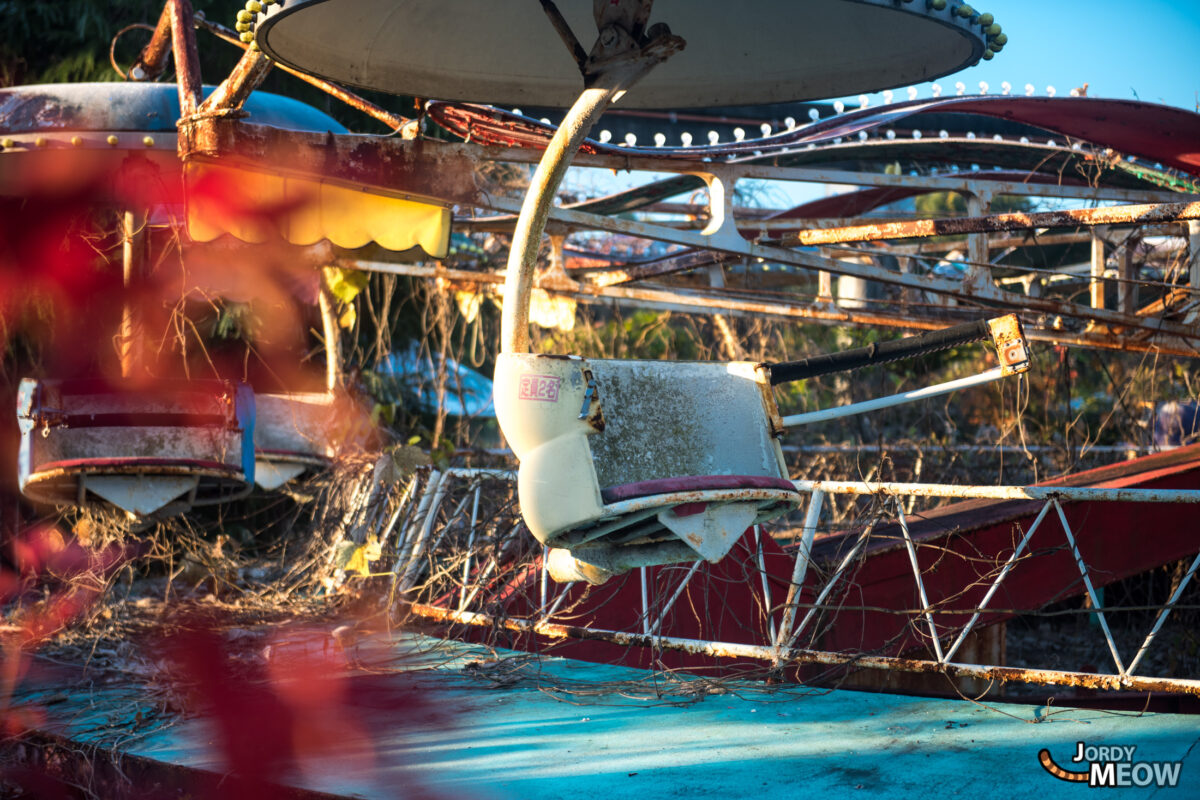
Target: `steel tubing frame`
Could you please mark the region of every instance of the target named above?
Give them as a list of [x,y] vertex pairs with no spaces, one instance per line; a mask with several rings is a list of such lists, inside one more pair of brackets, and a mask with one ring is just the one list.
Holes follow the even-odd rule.
[[[935,330],[959,320],[912,316],[897,312],[852,310],[817,301],[807,303],[743,298],[707,290],[596,286],[584,283],[566,294],[584,303],[615,302],[627,307],[652,308],[688,313],[722,314],[754,318],[769,317],[781,320],[802,320],[824,324],[872,325],[917,330]],[[1024,322],[1027,339],[1089,348],[1122,350],[1188,357],[1200,357],[1200,348],[1174,335],[1145,341],[1123,339],[1100,331],[1073,332],[1039,328]],[[358,262],[343,260],[343,266],[421,278],[434,278],[472,286],[493,286],[504,282],[503,274],[451,269],[440,266],[375,262]],[[563,294],[561,289],[543,287],[549,292]]]
[[895,657],[848,654],[791,647],[787,648],[622,632],[509,617],[502,618],[475,612],[453,610],[416,602],[407,607],[410,613],[439,622],[509,630],[560,639],[568,638],[607,642],[620,645],[663,649],[708,656],[788,663],[851,667],[918,674],[943,674],[952,678],[972,678],[989,681],[1027,683],[1113,690],[1150,691],[1200,696],[1200,680],[1104,675],[1080,672],[979,665],[950,662],[940,663],[924,660]]
[[[770,643],[759,645],[663,636],[659,633],[669,613],[695,575],[701,563],[692,563],[658,613],[652,615],[648,593],[642,592],[641,634],[557,624],[550,621],[574,584],[565,584],[552,601],[544,590],[537,620],[514,618],[499,619],[466,610],[479,588],[466,595],[470,563],[464,567],[464,584],[455,610],[416,603],[409,608],[413,613],[444,622],[503,627],[510,630],[557,638],[589,639],[723,657],[765,660],[778,667],[789,663],[835,665],[916,673],[942,673],[946,676],[1092,688],[1169,692],[1200,695],[1200,680],[1141,677],[1133,674],[1188,584],[1200,568],[1199,554],[1159,613],[1135,657],[1126,665],[1122,662],[1074,535],[1061,506],[1061,501],[1200,503],[1200,491],[1129,489],[1084,487],[957,486],[936,484],[794,481],[797,488],[811,494],[780,625],[775,629],[772,613]],[[894,500],[922,607],[917,611],[928,627],[936,660],[850,654],[797,647],[798,640],[867,541],[875,523],[862,530],[802,619],[793,629],[796,613],[802,606],[796,599],[809,567],[812,539],[828,494],[884,495]],[[957,663],[953,659],[1052,509],[1056,511],[1118,670],[1113,674],[1102,674]],[[1042,509],[1005,561],[970,618],[945,648],[937,631],[917,555],[900,499],[904,496],[957,497],[1044,501]],[[514,480],[513,472],[501,470],[455,469],[432,473],[414,516],[408,521],[420,531],[402,532],[397,544],[404,551],[397,561],[411,567],[423,554],[422,545],[429,543],[432,522],[453,478],[469,479],[475,499],[469,543],[474,541],[481,478]],[[496,565],[491,563],[480,579],[485,582]],[[465,495],[453,516],[457,517],[469,498]],[[765,608],[775,608],[764,592]]]

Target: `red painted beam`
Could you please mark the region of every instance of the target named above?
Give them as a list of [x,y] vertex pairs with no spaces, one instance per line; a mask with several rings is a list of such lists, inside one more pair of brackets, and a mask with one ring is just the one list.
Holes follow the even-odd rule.
[[[982,599],[994,575],[1041,510],[1042,502],[967,501],[915,516],[909,522],[931,607],[943,609],[934,617],[944,635],[961,626]],[[847,576],[847,588],[831,604],[889,611],[847,609],[833,615],[824,635],[813,644],[829,650],[861,650],[894,654],[927,644],[923,620],[914,615],[898,615],[892,610],[920,608],[912,567],[897,524],[876,529],[859,567]],[[1063,509],[1095,586],[1099,587],[1197,553],[1200,543],[1193,531],[1196,510],[1191,505],[1102,502],[1062,503]],[[1007,577],[989,606],[998,610],[984,616],[978,624],[989,624],[1086,592],[1058,517],[1052,510],[1029,542],[1028,553]],[[1200,445],[1091,470],[1041,485],[1190,489],[1200,489]],[[814,544],[814,559],[826,569],[850,546],[856,534],[840,533],[821,538]]]

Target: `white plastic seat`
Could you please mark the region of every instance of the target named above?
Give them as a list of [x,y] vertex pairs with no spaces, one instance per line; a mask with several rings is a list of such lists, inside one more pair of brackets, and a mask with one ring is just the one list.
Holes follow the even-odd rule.
[[616,573],[633,567],[701,559],[718,561],[749,526],[791,512],[801,499],[789,481],[777,437],[781,429],[767,373],[754,363],[636,361],[505,353],[498,360],[495,379],[497,417],[520,464],[518,486],[522,515],[534,536],[550,547],[568,549],[576,559]]
[[192,506],[225,501],[248,493],[254,476],[254,396],[247,386],[225,381],[164,382],[149,388],[128,387],[97,380],[22,380],[19,387],[17,413],[21,436],[18,468],[20,489],[30,500],[57,505],[86,505],[98,498],[137,515],[179,513]]

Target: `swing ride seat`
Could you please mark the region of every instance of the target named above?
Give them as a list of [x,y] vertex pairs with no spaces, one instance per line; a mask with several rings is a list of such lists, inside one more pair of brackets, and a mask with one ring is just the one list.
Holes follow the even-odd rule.
[[334,455],[334,439],[328,431],[337,423],[334,394],[320,392],[302,393],[255,393],[255,427],[254,434],[255,456],[254,483],[266,490],[277,489],[309,470],[326,467]]
[[22,379],[18,392],[17,414],[20,430],[19,487],[30,500],[57,505],[86,505],[100,500],[136,515],[181,513],[192,506],[221,502],[241,496],[250,491],[254,475],[254,396],[247,386],[226,381],[164,382],[148,388],[124,386],[99,380],[40,380]]
[[635,567],[702,559],[714,562],[722,558],[747,528],[790,512],[800,504],[800,494],[789,481],[777,437],[782,428],[770,388],[768,372],[755,363],[637,361],[505,353],[498,359],[495,382],[497,415],[520,462],[518,486],[522,515],[531,532],[547,547],[567,549],[574,558],[612,573]]

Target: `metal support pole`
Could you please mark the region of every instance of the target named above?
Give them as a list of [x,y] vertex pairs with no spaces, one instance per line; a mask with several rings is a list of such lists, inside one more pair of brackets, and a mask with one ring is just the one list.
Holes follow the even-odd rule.
[[1001,368],[997,367],[977,375],[898,394],[844,406],[784,417],[782,423],[784,427],[792,427],[826,421],[859,414],[939,396],[963,389],[992,382],[1005,377]]
[[[990,259],[988,235],[984,233],[973,233],[968,235],[969,280],[973,283],[980,281],[990,283],[992,279],[989,263]],[[971,193],[966,195],[968,212],[971,217],[982,217],[989,212],[991,198]]]
[[765,566],[765,559],[762,544],[762,530],[761,525],[753,525],[757,566],[759,571],[765,610],[768,626],[769,641],[776,641],[776,629],[773,614],[773,606],[767,572]]
[[556,192],[574,156],[593,126],[608,107],[649,71],[683,46],[682,39],[670,36],[650,43],[637,52],[627,54],[597,74],[588,76],[589,84],[567,113],[543,154],[524,198],[514,230],[505,278],[500,351],[510,353],[524,353],[529,351],[529,307],[540,243]]
[[1011,570],[1031,538],[1047,515],[1051,507],[1051,502],[1047,502],[1030,527],[1026,532],[1006,562],[1000,573],[990,587],[974,613],[953,644],[945,653],[942,662],[949,662],[964,642],[978,620],[991,601],[1004,579]]
[[549,547],[543,546],[541,557],[541,564],[539,586],[539,611],[546,608],[548,597],[548,588],[549,576],[547,563],[549,550]]
[[792,633],[785,647],[789,649],[793,648],[810,621],[820,608],[839,581],[842,575],[858,554],[872,533],[875,525],[874,519],[860,534],[855,543],[839,564],[835,571],[818,596],[806,615]]
[[624,91],[624,81],[602,80],[598,84],[585,90],[569,111],[545,150],[525,196],[514,232],[507,264],[502,315],[501,352],[523,353],[529,351],[529,309],[538,253],[547,218],[557,189],[565,175],[571,160],[593,126],[618,94]]
[[[274,62],[275,67],[319,89],[333,97],[395,130],[405,129],[404,136],[408,136],[409,128],[404,127],[414,121],[390,112],[360,96],[333,83],[305,73],[278,62]],[[196,20],[196,27],[205,29],[219,38],[244,50],[250,49],[248,45],[240,41],[237,32],[199,16]]]
[[943,653],[940,640],[932,614],[922,576],[914,544],[908,528],[907,521],[902,506],[897,499],[896,506],[898,519],[902,532],[917,587],[923,615],[927,622],[934,651],[938,663],[944,663],[946,659]]
[[121,374],[123,378],[132,377],[143,365],[143,342],[144,334],[141,310],[138,306],[141,300],[136,291],[140,287],[145,276],[146,252],[145,229],[147,220],[145,212],[126,209],[122,215],[123,253],[123,272],[124,298],[118,346]]
[[[834,304],[833,289],[833,278],[832,273],[826,270],[820,270],[818,273],[818,285],[816,303]],[[831,258],[830,252],[826,249],[822,249],[821,254],[823,258]]]
[[1200,490],[1150,489],[1127,488],[1047,486],[966,486],[951,484],[849,481],[827,481],[793,480],[793,484],[799,491],[813,491],[819,488],[829,493],[853,495],[912,495],[924,497],[969,498],[1011,500],[1054,500],[1100,502],[1178,503],[1200,504]]
[[1091,245],[1090,300],[1092,308],[1105,309],[1104,284],[1104,275],[1106,264],[1107,249],[1104,234],[1106,230],[1102,228],[1093,228],[1091,232]]
[[474,490],[474,497],[472,507],[471,525],[466,546],[466,555],[464,561],[462,583],[459,599],[459,611],[463,610],[465,606],[466,591],[470,576],[471,562],[478,518],[478,511],[482,485],[477,483]]
[[553,604],[545,611],[541,618],[544,622],[553,617],[566,598],[576,582],[571,580],[565,584],[559,592],[556,597]]
[[[432,502],[440,503],[441,499],[439,495],[445,475],[442,471],[433,470],[430,474],[424,490],[419,501],[416,513],[410,522],[412,526],[422,525],[422,538],[432,523],[425,525],[426,519],[432,519],[436,511],[436,505],[431,509]],[[406,572],[403,576],[401,571],[410,560],[418,545],[412,539],[406,531],[393,568],[393,595],[397,594],[398,587],[403,585],[403,581],[407,576]]]
[[322,322],[323,335],[325,340],[326,380],[326,391],[331,393],[341,385],[342,373],[341,365],[342,361],[340,339],[340,331],[335,306],[335,300],[322,275],[318,296],[318,300]]
[[649,610],[649,595],[647,579],[647,567],[640,567],[641,604],[642,608],[641,621],[644,634],[649,635],[650,631]]
[[811,559],[811,550],[813,541],[825,498],[825,491],[819,488],[812,490],[803,526],[799,548],[796,555],[785,605],[783,617],[775,641],[776,646],[782,646],[790,634],[797,610],[796,599],[802,590]]
[[703,561],[695,561],[692,565],[666,603],[650,629],[650,634],[654,635],[659,632],[669,612],[675,603],[684,591],[692,578]]
[[1200,219],[1200,202],[1172,202],[1152,204],[1140,204],[1030,213],[1020,212],[973,217],[905,221],[844,226],[839,228],[807,230],[781,237],[777,242],[786,247],[810,246],[932,237],[991,232],[1023,231],[1035,228],[1072,228],[1080,226],[1141,225]]
[[1126,676],[1130,676],[1138,665],[1166,620],[1170,612],[1175,605],[1200,565],[1200,554],[1198,554],[1183,577],[1165,606],[1160,611],[1152,628],[1135,656],[1122,674]]
[[[200,111],[210,114],[224,113],[241,109],[249,95],[259,86],[270,70],[273,62],[261,51],[248,49],[243,54],[228,76],[199,107]],[[189,115],[184,115],[182,119],[187,120]]]
[[170,0],[172,18],[171,23],[172,45],[176,70],[181,113],[181,118],[187,118],[194,114],[201,102],[202,80],[195,31],[194,10],[189,0]]
[[1139,286],[1134,282],[1137,277],[1137,268],[1135,263],[1136,247],[1137,240],[1130,236],[1126,241],[1120,255],[1119,279],[1117,286],[1117,302],[1119,312],[1127,314],[1134,314],[1137,308]]
[[1200,220],[1193,219],[1188,221],[1189,280],[1189,284],[1193,289],[1200,288]]
[[1102,604],[1092,583],[1089,571],[1083,559],[1073,534],[1061,506],[1057,500],[1052,501],[1062,525],[1068,542],[1077,565],[1079,569],[1089,597],[1098,616],[1098,620],[1106,639],[1109,649],[1119,673],[1124,674],[1126,670],[1120,657],[1112,634],[1103,611]]
[[[789,647],[783,654],[784,661],[803,664],[842,665],[857,668],[921,674],[945,675],[954,678],[974,678],[987,681],[1030,683],[1113,690],[1153,691],[1200,696],[1200,680],[1104,675],[1067,671],[954,663],[938,664],[931,661],[894,657],[820,651]],[[444,623],[455,623],[488,628],[500,628],[558,639],[570,638],[588,641],[604,641],[621,645],[657,648],[724,658],[754,658],[773,661],[779,656],[777,648],[749,644],[645,635],[468,612],[460,612],[431,605],[415,603],[409,607],[410,613]]]

